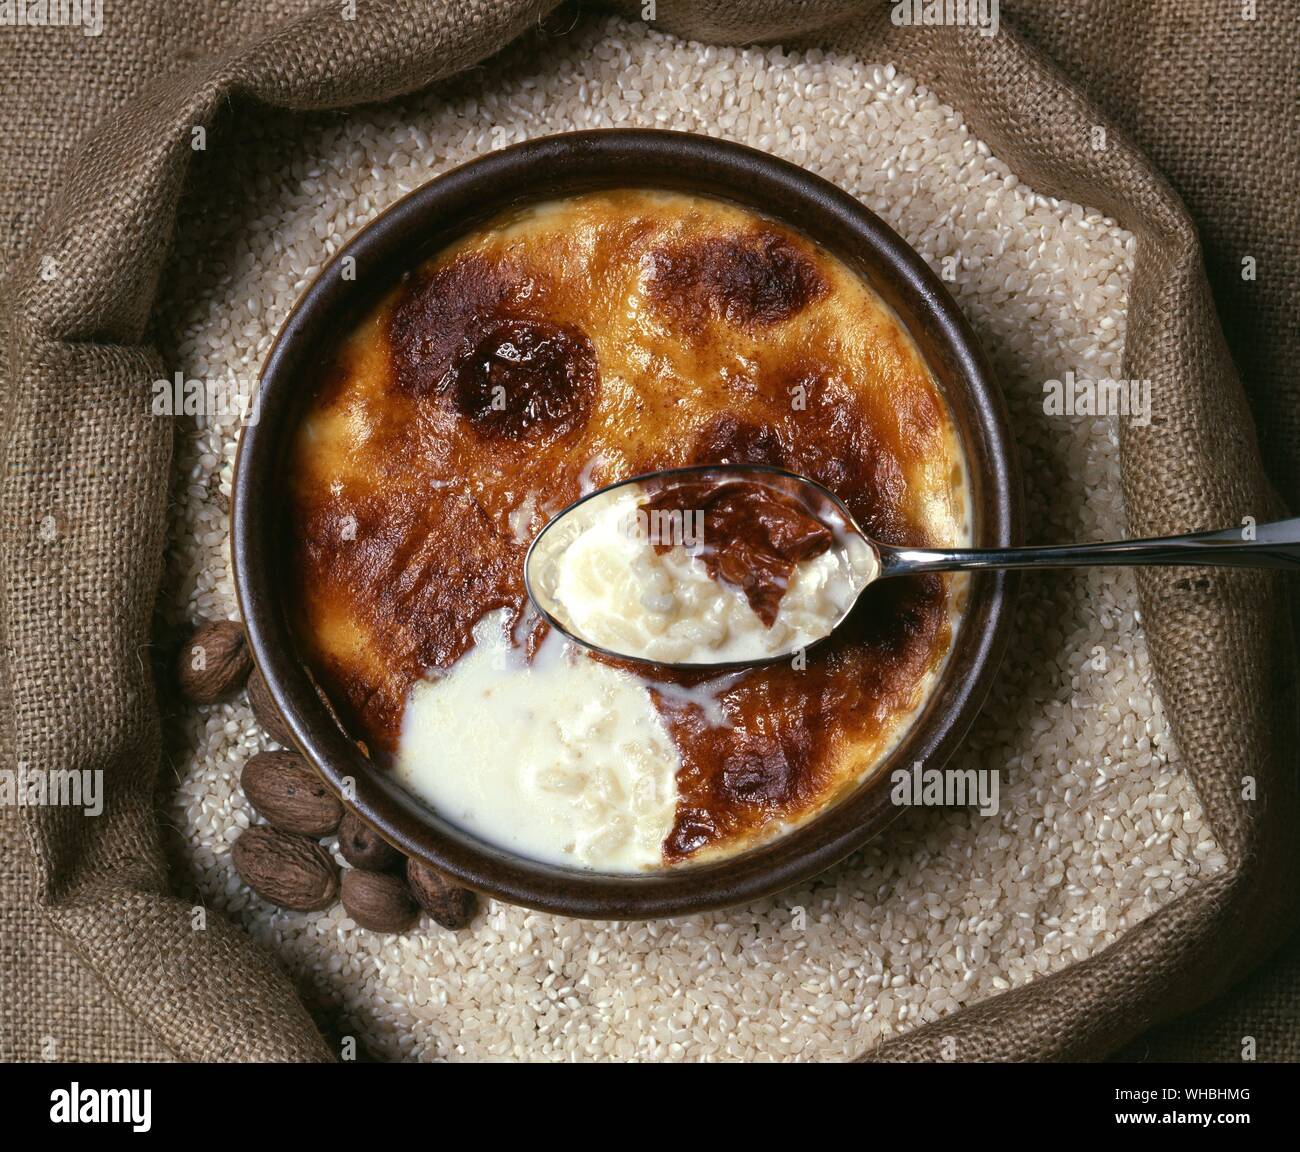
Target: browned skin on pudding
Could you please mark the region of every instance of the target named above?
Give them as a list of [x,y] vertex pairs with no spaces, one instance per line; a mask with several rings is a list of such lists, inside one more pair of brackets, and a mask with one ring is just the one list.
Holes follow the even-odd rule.
[[[888,544],[936,545],[935,523],[953,523],[958,464],[943,401],[907,337],[858,277],[799,234],[722,202],[632,190],[587,196],[497,222],[409,274],[344,341],[314,392],[298,436],[291,474],[290,522],[296,627],[316,673],[345,722],[381,762],[396,751],[406,694],[429,669],[447,669],[473,644],[472,628],[490,610],[508,609],[518,642],[532,651],[545,628],[528,611],[521,569],[527,546],[545,521],[591,486],[680,465],[737,462],[772,464],[808,475],[837,494],[870,535]],[[833,640],[808,654],[807,667],[767,666],[736,677],[717,693],[729,726],[710,727],[699,707],[651,690],[682,757],[676,822],[663,848],[666,862],[740,849],[835,800],[892,743],[951,644],[947,592],[940,577],[877,584]],[[692,682],[658,669],[651,680]]]
[[[664,483],[639,507],[646,512],[680,516],[702,513],[703,533],[699,555],[711,579],[739,589],[760,621],[769,629],[775,622],[790,579],[798,563],[826,552],[834,542],[832,531],[794,497],[752,480],[708,478]],[[651,544],[659,554],[670,551],[676,541],[655,539]]]

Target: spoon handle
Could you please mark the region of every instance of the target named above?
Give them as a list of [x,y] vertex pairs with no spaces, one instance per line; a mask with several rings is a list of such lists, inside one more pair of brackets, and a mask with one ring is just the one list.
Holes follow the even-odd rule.
[[992,549],[910,549],[879,545],[881,578],[903,574],[965,570],[1158,565],[1223,566],[1300,569],[1300,517],[1252,527],[1249,539],[1245,528],[1151,539],[1078,545]]

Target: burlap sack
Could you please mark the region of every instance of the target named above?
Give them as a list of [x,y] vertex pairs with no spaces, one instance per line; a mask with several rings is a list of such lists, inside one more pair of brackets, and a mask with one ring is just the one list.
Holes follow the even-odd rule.
[[[1,29],[7,110],[0,134],[5,223],[3,477],[0,489],[3,767],[103,769],[108,807],[98,820],[58,808],[7,810],[0,824],[0,1058],[320,1059],[331,1053],[274,961],[223,920],[195,932],[189,906],[170,896],[154,801],[160,747],[148,648],[161,562],[171,424],[148,417],[148,382],[164,373],[147,334],[157,280],[186,173],[191,127],[216,121],[231,100],[310,110],[378,100],[415,89],[480,61],[546,14],[547,0],[360,1],[351,20],[340,2],[187,6],[136,0],[107,6],[102,38],[72,28]],[[1152,139],[1191,197],[1218,222],[1213,252],[1221,282],[1255,254],[1260,276],[1235,294],[1273,474],[1294,502],[1300,470],[1295,324],[1286,325],[1300,264],[1276,239],[1295,236],[1294,64],[1300,27],[1276,5],[1260,5],[1255,21],[1214,0],[1174,6],[1093,4],[1075,14],[1049,0],[1003,3],[999,36],[950,27],[895,28],[887,6],[840,0],[658,0],[657,24],[704,40],[815,43],[891,60],[938,91],[1029,185],[1107,211],[1138,237],[1125,373],[1152,380],[1159,418],[1122,436],[1123,483],[1130,525],[1136,533],[1175,532],[1274,516],[1282,508],[1266,482],[1249,409],[1215,313],[1194,228],[1179,199],[1118,123],[1017,34],[1017,20],[1094,82],[1103,102]],[[1261,573],[1146,572],[1140,587],[1150,647],[1175,732],[1230,868],[1153,916],[1102,955],[886,1044],[879,1059],[935,1059],[948,1035],[966,1060],[1100,1057],[1153,1022],[1195,1007],[1247,972],[1287,929],[1296,852],[1294,649],[1282,580]],[[1218,68],[1213,107],[1187,109],[1186,97],[1210,91],[1201,70]],[[1258,799],[1243,800],[1244,778],[1255,779]],[[1095,150],[1093,126],[1106,128],[1107,147]]]

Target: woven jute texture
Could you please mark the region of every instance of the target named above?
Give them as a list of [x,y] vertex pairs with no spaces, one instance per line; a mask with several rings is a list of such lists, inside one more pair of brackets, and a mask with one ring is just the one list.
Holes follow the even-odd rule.
[[[192,908],[170,895],[155,806],[161,750],[148,645],[163,552],[171,426],[149,416],[149,382],[165,374],[148,329],[159,273],[185,183],[193,127],[214,125],[235,102],[307,111],[377,101],[422,87],[481,61],[547,14],[549,0],[446,0],[344,4],[193,5],[127,0],[106,6],[103,36],[85,37],[79,28],[0,28],[6,115],[0,126],[0,186],[4,209],[0,560],[0,750],[5,768],[103,770],[107,805],[98,819],[67,808],[23,808],[0,813],[0,1058],[327,1059],[332,1053],[271,957],[217,916],[196,932]],[[936,90],[1027,184],[1110,213],[1137,237],[1125,375],[1152,380],[1153,422],[1121,434],[1124,495],[1131,529],[1143,535],[1221,526],[1280,515],[1256,438],[1250,405],[1263,420],[1269,473],[1293,504],[1300,456],[1295,300],[1298,283],[1295,123],[1300,22],[1273,3],[1246,20],[1237,4],[1003,3],[998,36],[961,27],[895,27],[887,5],[838,0],[658,0],[656,24],[710,42],[777,40],[889,59]],[[1230,868],[1169,905],[1098,957],[888,1043],[875,1059],[936,1059],[955,1051],[960,1059],[1099,1058],[1153,1024],[1199,1005],[1245,975],[1289,929],[1297,850],[1295,651],[1284,584],[1266,573],[1146,572],[1139,584],[1151,652],[1174,731]],[[1212,273],[1241,335],[1250,404],[1221,329],[1192,217],[1134,139],[1143,139],[1212,227]],[[1239,279],[1245,256],[1257,259],[1256,279]]]

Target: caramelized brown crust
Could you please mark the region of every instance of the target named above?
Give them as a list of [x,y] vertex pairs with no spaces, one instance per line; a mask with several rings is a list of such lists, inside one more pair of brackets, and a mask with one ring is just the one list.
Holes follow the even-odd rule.
[[710,236],[656,246],[649,254],[653,274],[648,283],[649,297],[679,324],[698,328],[706,318],[725,320],[731,326],[745,330],[760,329],[789,319],[830,290],[814,263],[785,237],[763,223],[755,223],[750,230],[723,236]]
[[[345,719],[381,758],[395,749],[408,688],[429,669],[447,668],[471,645],[473,625],[487,612],[504,607],[525,622],[522,562],[528,544],[546,519],[593,485],[676,465],[739,461],[779,465],[809,475],[837,493],[871,535],[891,544],[952,543],[962,524],[962,473],[943,402],[908,338],[867,287],[835,259],[794,232],[718,201],[632,190],[581,197],[500,220],[406,277],[342,345],[334,372],[322,380],[299,433],[291,484],[299,630],[321,680]],[[731,726],[714,727],[678,694],[653,694],[683,757],[676,825],[664,849],[667,859],[738,847],[829,802],[891,743],[950,644],[944,582],[934,578],[879,584],[834,644],[809,655],[807,666],[757,669],[730,683],[718,698]],[[528,624],[518,643],[536,643],[539,625]]]
[[[777,619],[780,604],[796,566],[802,561],[828,551],[835,540],[830,529],[810,510],[789,494],[750,480],[735,480],[719,483],[716,477],[662,483],[640,507],[649,512],[687,514],[699,510],[703,520],[703,546],[699,555],[712,579],[740,589],[754,612],[769,629]],[[653,541],[653,547],[661,553],[671,550],[675,540]]]

